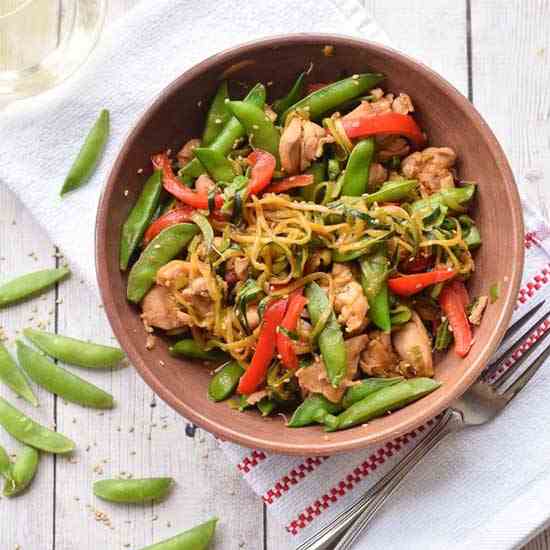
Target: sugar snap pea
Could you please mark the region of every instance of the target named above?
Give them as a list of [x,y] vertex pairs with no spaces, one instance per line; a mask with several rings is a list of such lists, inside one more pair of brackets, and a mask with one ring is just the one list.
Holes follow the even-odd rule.
[[100,158],[105,146],[109,133],[109,111],[103,109],[95,123],[88,134],[63,184],[60,194],[62,196],[66,193],[83,185],[90,177]]
[[27,380],[23,373],[22,373],[9,353],[2,343],[0,341],[0,380],[5,383],[8,387],[18,395],[33,405],[38,407],[38,401]]
[[32,481],[38,469],[39,457],[39,452],[33,447],[25,446],[18,454],[15,462],[11,468],[11,479],[6,481],[3,492],[4,496],[11,497],[21,493],[25,490]]
[[277,405],[275,401],[267,397],[265,397],[259,401],[256,405],[262,416],[266,417],[272,414],[276,410]]
[[70,272],[69,268],[46,269],[34,272],[18,277],[7,282],[0,286],[0,309],[10,304],[32,297],[45,290],[51,287],[56,283],[66,277]]
[[114,404],[113,398],[110,394],[53,363],[41,353],[34,350],[19,340],[16,342],[19,363],[32,380],[47,390],[69,401],[89,407],[103,409],[113,408]]
[[229,98],[227,81],[223,81],[218,88],[207,114],[205,126],[200,144],[205,147],[211,144],[220,133],[226,124],[232,116],[225,103],[225,100]]
[[89,368],[109,368],[114,366],[123,359],[124,354],[120,348],[92,343],[48,332],[30,328],[23,329],[23,335],[44,352],[48,355],[61,361],[68,364]]
[[361,272],[361,284],[369,305],[369,318],[378,327],[387,332],[391,330],[391,326],[387,278],[389,274],[389,264],[384,243],[381,243],[373,253],[367,256],[363,256],[359,261]]
[[161,170],[155,170],[145,183],[137,201],[131,211],[123,226],[121,236],[120,253],[119,264],[122,271],[127,269],[130,258],[138,246],[158,207],[160,200],[161,192],[163,188],[162,183]]
[[377,191],[365,196],[365,202],[369,205],[375,202],[401,201],[410,196],[417,186],[417,180],[396,180],[387,182]]
[[391,378],[369,378],[361,380],[359,383],[349,387],[346,391],[342,400],[342,405],[345,410],[352,405],[369,395],[384,388],[398,383],[403,381],[403,377],[393,377]]
[[217,182],[221,181],[226,182],[231,182],[236,175],[233,164],[220,152],[206,147],[199,147],[193,150],[196,157],[201,163],[213,180]]
[[410,205],[413,212],[420,210],[430,210],[442,205],[454,211],[464,211],[464,204],[473,198],[476,188],[476,184],[468,184],[461,187],[446,188],[427,197],[415,201]]
[[143,548],[142,550],[207,550],[213,537],[218,519],[214,518],[208,521],[171,538]]
[[127,297],[129,301],[137,303],[141,300],[152,286],[158,270],[164,265],[178,255],[198,231],[197,225],[183,223],[169,227],[160,232],[147,246],[131,269],[128,280],[127,291]]
[[198,359],[208,361],[222,361],[228,358],[227,354],[219,349],[205,350],[199,346],[200,345],[191,338],[181,340],[169,347],[170,354],[174,356],[182,356],[194,359]]
[[0,475],[4,477],[8,480],[12,477],[12,465],[8,455],[4,448],[0,444]]
[[342,405],[338,403],[333,403],[320,394],[311,394],[306,398],[294,412],[287,426],[294,428],[307,426],[316,423],[323,423],[324,416],[327,414],[336,414],[342,410]]
[[374,156],[375,148],[374,138],[370,137],[359,141],[354,147],[348,159],[343,178],[342,190],[341,194],[345,196],[359,196],[367,192],[369,179],[370,167]]
[[169,477],[160,477],[158,478],[128,479],[111,479],[101,480],[94,483],[93,488],[94,494],[104,500],[120,503],[140,503],[163,499],[168,493],[173,483],[173,479]]
[[11,405],[4,399],[0,396],[0,425],[16,439],[28,445],[40,450],[51,453],[68,453],[75,449],[75,443],[60,433],[52,431],[37,423],[20,411]]
[[281,124],[281,119],[284,112],[290,107],[298,102],[302,96],[304,84],[304,80],[307,74],[306,72],[302,72],[298,77],[286,96],[277,100],[272,103],[272,108],[278,115],[277,122]]
[[405,380],[393,385],[388,386],[368,395],[345,410],[337,416],[326,415],[325,420],[325,431],[332,431],[344,429],[360,424],[365,423],[386,413],[400,408],[421,398],[438,388],[442,384],[430,378],[419,377]]
[[231,396],[235,390],[244,371],[243,367],[236,361],[231,361],[215,374],[211,380],[208,387],[208,395],[211,400],[216,402],[221,401]]
[[[328,378],[332,386],[337,388],[345,375],[347,368],[347,354],[342,331],[332,310],[324,327],[319,334],[318,339],[318,343],[326,370]],[[321,287],[313,282],[306,287],[306,296],[308,300],[307,307],[313,324],[316,325],[322,315],[330,306],[327,295]]]

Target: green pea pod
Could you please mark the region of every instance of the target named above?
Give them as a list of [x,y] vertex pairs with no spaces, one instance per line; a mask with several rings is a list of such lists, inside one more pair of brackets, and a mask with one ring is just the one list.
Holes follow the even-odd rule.
[[272,103],[272,109],[278,114],[277,121],[279,125],[282,121],[282,114],[289,108],[300,100],[303,94],[304,80],[307,74],[306,72],[302,72],[298,77],[289,91],[286,96],[277,100]]
[[[231,152],[237,142],[246,135],[245,129],[236,117],[232,116],[214,140],[209,144],[209,148],[214,150],[225,156]],[[244,102],[253,104],[261,108],[265,105],[266,93],[265,87],[260,83],[253,87],[244,99]],[[179,174],[186,179],[197,177],[204,172],[204,168],[198,158],[194,158],[180,170]]]
[[181,356],[189,358],[210,361],[222,361],[227,359],[228,355],[224,352],[218,349],[209,350],[205,350],[200,347],[199,344],[192,339],[183,339],[169,347],[170,354],[174,356]]
[[7,497],[11,497],[19,494],[23,492],[33,480],[38,469],[39,457],[39,452],[32,447],[26,446],[18,453],[16,460],[11,469],[11,480],[7,480],[5,484],[3,494]]
[[231,113],[227,108],[225,101],[229,98],[227,81],[223,81],[218,88],[210,107],[206,117],[206,122],[201,141],[201,145],[205,147],[209,145],[215,140],[231,117]]
[[41,353],[34,350],[19,340],[16,342],[19,363],[31,379],[40,386],[68,401],[92,408],[105,409],[113,408],[114,404],[113,397],[108,393],[53,363]]
[[221,153],[218,151],[204,147],[200,147],[193,150],[196,157],[201,163],[213,180],[217,182],[221,181],[226,182],[231,182],[236,175],[233,164]]
[[69,268],[62,268],[41,270],[21,276],[7,282],[0,286],[0,309],[10,304],[35,296],[39,293],[51,287],[64,278],[70,273]]
[[268,152],[277,158],[280,155],[278,151],[279,147],[280,133],[261,107],[242,101],[233,101],[228,103],[228,107],[244,128],[249,138],[250,143],[254,148],[258,148]]
[[277,406],[275,401],[266,397],[261,400],[257,403],[257,407],[263,417],[269,416],[273,413]]
[[370,378],[361,380],[360,383],[352,386],[347,389],[342,400],[342,405],[345,410],[357,402],[360,401],[369,395],[384,388],[398,383],[404,380],[403,377],[393,377],[391,378]]
[[214,535],[216,524],[218,520],[215,518],[208,521],[171,538],[143,548],[142,550],[207,550]]
[[293,428],[302,427],[317,423],[322,423],[325,414],[336,414],[342,410],[341,404],[337,404],[330,401],[320,394],[311,394],[306,398],[294,412],[287,426]]
[[11,390],[34,406],[37,407],[39,403],[26,378],[20,370],[3,344],[0,341],[0,381],[4,382]]
[[443,351],[447,350],[453,341],[453,335],[449,328],[449,324],[448,319],[445,319],[439,326],[436,332],[434,342],[434,351]]
[[159,204],[162,188],[163,190],[161,171],[156,169],[145,183],[138,199],[131,211],[122,228],[119,261],[120,270],[124,271],[127,269],[130,258],[140,243],[143,236],[147,228],[151,222]]
[[334,158],[330,158],[328,161],[327,172],[328,170],[328,176],[329,180],[334,181],[337,179],[341,172],[341,167],[340,162],[338,159]]
[[114,366],[124,358],[124,353],[119,348],[87,342],[72,338],[30,328],[26,328],[22,331],[26,338],[48,355],[65,363],[87,368],[109,368]]
[[413,212],[424,209],[429,210],[437,207],[443,205],[451,210],[460,212],[465,211],[464,204],[470,201],[474,196],[476,188],[476,184],[467,184],[461,187],[447,188],[441,190],[437,193],[416,201],[411,204],[411,209]]
[[52,431],[37,423],[20,411],[11,405],[4,399],[0,396],[0,424],[8,433],[21,442],[40,450],[51,453],[67,453],[73,451],[75,447],[74,442],[57,432]]
[[417,188],[417,180],[397,180],[395,181],[389,181],[383,184],[383,186],[377,191],[365,196],[365,202],[369,205],[375,202],[382,202],[401,201],[410,197],[411,193]]
[[369,179],[370,167],[374,156],[375,148],[375,143],[374,138],[370,137],[359,141],[354,147],[348,159],[343,179],[342,192],[341,194],[345,196],[359,196],[367,192]]
[[382,245],[377,247],[374,253],[370,255],[362,257],[359,262],[361,270],[361,284],[369,304],[369,318],[373,323],[385,332],[389,332],[391,328],[389,301],[387,278],[389,274],[389,262],[386,255],[386,248]]
[[61,196],[68,192],[78,188],[84,184],[92,174],[103,152],[109,133],[109,111],[103,109],[95,123],[88,134],[65,180],[60,193]]
[[[333,387],[338,388],[347,371],[347,353],[341,328],[337,321],[333,311],[332,310],[324,327],[319,334],[318,339],[318,343],[327,373],[328,379]],[[308,309],[312,323],[316,326],[322,315],[330,306],[327,295],[320,286],[313,282],[306,287],[306,296],[308,300]]]
[[321,160],[312,163],[310,167],[306,171],[305,173],[313,175],[314,180],[313,183],[307,186],[299,188],[299,193],[306,201],[313,202],[315,201],[315,194],[316,186],[325,180],[327,165],[326,160]]
[[4,477],[8,481],[12,480],[12,465],[8,455],[4,448],[0,444],[0,475]]
[[281,118],[283,124],[287,117],[292,111],[301,110],[307,112],[312,120],[317,119],[322,115],[327,112],[350,100],[363,94],[377,85],[384,77],[382,74],[366,73],[353,76],[333,83],[310,94],[294,104],[285,111]]
[[240,377],[243,375],[244,371],[243,367],[236,361],[231,361],[215,374],[211,380],[208,387],[208,395],[211,400],[216,402],[224,400],[231,396],[237,387]]
[[143,251],[129,273],[127,289],[127,297],[129,301],[136,303],[140,302],[153,284],[158,270],[164,265],[176,257],[197,233],[198,229],[196,225],[183,223],[169,227],[160,232],[147,246]]
[[173,483],[173,479],[169,477],[161,477],[159,478],[129,479],[109,479],[97,481],[93,484],[93,493],[100,498],[107,501],[119,503],[143,503],[163,499],[168,493]]
[[363,424],[373,419],[400,408],[425,396],[440,387],[440,383],[430,378],[419,377],[405,380],[372,393],[349,407],[336,417],[327,421],[325,431],[334,431],[348,428],[359,424]]

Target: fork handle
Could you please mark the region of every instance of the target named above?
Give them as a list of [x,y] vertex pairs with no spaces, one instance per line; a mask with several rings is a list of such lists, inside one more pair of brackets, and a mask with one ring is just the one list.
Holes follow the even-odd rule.
[[383,478],[384,484],[365,505],[355,521],[333,550],[350,550],[354,544],[387,500],[391,496],[407,475],[422,459],[450,433],[460,428],[463,424],[462,416],[459,412],[448,408],[434,429]]

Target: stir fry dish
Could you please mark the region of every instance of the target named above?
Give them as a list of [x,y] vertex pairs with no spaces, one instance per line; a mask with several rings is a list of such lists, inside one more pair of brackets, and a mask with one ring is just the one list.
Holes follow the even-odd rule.
[[415,120],[410,95],[386,93],[380,86],[383,74],[357,74],[333,83],[306,84],[308,74],[301,74],[286,96],[266,102],[266,86],[257,83],[241,101],[229,97],[228,83],[223,81],[211,103],[202,136],[186,142],[176,155],[169,151],[152,155],[153,171],[123,227],[120,252],[120,269],[128,271],[127,298],[139,306],[147,337],[147,348],[154,346],[157,331],[171,339],[171,355],[219,363],[207,391],[213,401],[227,400],[234,409],[257,408],[262,415],[283,414],[290,428],[322,423],[328,432],[359,425],[404,406],[439,388],[434,376],[437,357],[447,350],[464,358],[473,343],[473,326],[479,325],[488,297],[470,298],[465,284],[475,268],[472,253],[481,243],[480,231],[468,213],[477,185],[458,179],[455,153],[450,147],[427,146],[427,136]]

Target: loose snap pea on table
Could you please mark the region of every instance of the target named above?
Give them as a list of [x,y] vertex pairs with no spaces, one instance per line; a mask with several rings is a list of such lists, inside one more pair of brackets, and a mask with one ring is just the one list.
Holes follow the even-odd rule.
[[244,374],[244,368],[236,361],[231,361],[217,372],[211,380],[208,387],[208,395],[211,400],[217,402],[228,398],[233,394],[239,382],[240,377]]
[[95,123],[88,134],[63,184],[60,194],[62,196],[66,193],[83,185],[91,175],[99,160],[104,149],[109,133],[109,111],[103,109]]
[[12,391],[36,407],[38,405],[38,401],[26,378],[2,343],[0,341],[0,381],[4,382]]
[[168,494],[174,479],[167,477],[160,478],[128,479],[113,479],[101,480],[94,483],[93,488],[94,494],[104,500],[120,503],[140,503],[163,499]]
[[311,394],[303,401],[293,414],[287,426],[295,428],[307,426],[316,423],[322,423],[326,414],[336,414],[342,410],[342,405],[338,403],[333,403],[320,394]]
[[8,433],[21,442],[40,450],[51,453],[67,453],[72,451],[75,447],[74,442],[60,433],[52,431],[37,423],[20,411],[11,405],[4,399],[0,396],[0,424]]
[[159,170],[155,170],[145,183],[137,201],[131,211],[126,221],[123,226],[121,236],[119,265],[121,270],[126,270],[130,259],[132,255],[140,243],[147,228],[152,220],[159,203],[162,189],[162,172]]
[[39,453],[34,447],[24,446],[18,454],[15,462],[11,468],[11,478],[6,481],[3,492],[4,496],[11,497],[21,493],[25,490],[32,481],[38,469],[39,457]]
[[374,138],[371,137],[358,142],[353,149],[348,159],[343,178],[342,189],[341,194],[345,196],[359,196],[367,192],[369,179],[370,167],[374,156],[375,148]]
[[8,480],[11,476],[11,469],[12,465],[8,455],[4,448],[0,444],[0,474]]
[[220,133],[226,124],[232,116],[226,105],[225,100],[229,98],[227,81],[223,81],[218,88],[210,107],[206,117],[206,122],[201,141],[201,146],[205,147],[211,144]]
[[341,104],[363,94],[378,84],[385,77],[381,74],[366,73],[353,76],[330,84],[310,94],[294,104],[285,111],[281,118],[283,123],[291,112],[297,110],[302,110],[308,113],[312,120],[316,119],[328,111],[336,108]]
[[196,225],[183,223],[169,227],[160,232],[147,246],[143,251],[137,261],[133,266],[129,275],[127,289],[127,297],[129,301],[136,303],[140,302],[153,284],[157,273],[160,268],[178,255],[189,242],[193,236],[197,235],[198,229]]
[[68,401],[92,408],[105,409],[113,408],[114,404],[113,397],[103,390],[55,364],[41,353],[34,350],[19,340],[16,342],[19,363],[33,381],[44,388]]
[[402,377],[394,377],[390,378],[370,378],[361,380],[360,383],[354,385],[348,388],[342,400],[342,407],[346,409],[371,394],[384,388],[399,383],[405,379]]
[[119,348],[87,342],[80,340],[48,332],[30,328],[27,328],[22,331],[26,338],[48,355],[65,363],[88,368],[109,368],[114,366],[123,359],[124,353]]
[[220,152],[206,147],[199,147],[194,149],[194,153],[196,157],[201,163],[211,177],[216,182],[231,182],[236,175],[233,164]]
[[48,269],[42,270],[23,275],[5,283],[0,286],[0,309],[8,305],[33,296],[51,287],[70,273],[69,268],[64,268]]
[[222,361],[228,358],[227,354],[219,349],[205,350],[200,347],[199,344],[192,339],[183,339],[169,347],[170,354],[174,356],[182,356],[194,359],[198,359],[208,361]]
[[143,548],[142,550],[208,550],[213,537],[218,519],[214,518],[208,521],[171,538]]

